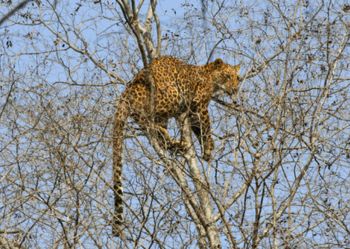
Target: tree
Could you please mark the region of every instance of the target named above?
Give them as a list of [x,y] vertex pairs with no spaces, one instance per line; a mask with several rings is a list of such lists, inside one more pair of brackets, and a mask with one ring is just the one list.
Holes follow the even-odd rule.
[[[346,248],[350,246],[349,193],[350,134],[349,97],[349,6],[346,2],[324,1],[231,1],[220,0],[191,2],[157,1],[62,1],[32,1],[9,18],[1,25],[0,70],[1,74],[0,89],[0,243],[1,247],[42,248],[215,248]],[[236,98],[217,96],[210,107],[215,145],[213,160],[209,165],[201,159],[199,144],[191,135],[186,124],[182,127],[172,121],[169,130],[174,137],[179,137],[179,130],[184,129],[186,139],[194,146],[184,155],[174,155],[160,148],[154,138],[147,139],[131,119],[128,123],[124,151],[124,186],[126,229],[126,239],[112,237],[109,222],[113,213],[111,131],[115,100],[135,74],[160,54],[169,54],[194,64],[202,64],[219,57],[232,64],[241,64],[241,88]],[[1,13],[9,13],[20,1],[1,1]]]

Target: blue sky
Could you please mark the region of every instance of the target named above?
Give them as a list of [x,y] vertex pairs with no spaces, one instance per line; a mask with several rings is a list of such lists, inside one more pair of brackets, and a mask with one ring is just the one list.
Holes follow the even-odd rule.
[[[71,50],[67,50],[67,45],[62,42],[55,46],[56,37],[41,25],[15,25],[9,22],[0,29],[2,47],[0,49],[0,72],[5,80],[9,81],[14,67],[16,74],[15,106],[9,106],[9,116],[3,117],[0,127],[0,137],[2,141],[9,142],[21,132],[31,128],[30,115],[39,117],[43,107],[52,108],[53,116],[58,120],[50,120],[46,117],[40,120],[41,130],[55,121],[67,128],[70,118],[77,114],[84,114],[87,118],[84,124],[88,132],[93,131],[93,136],[84,137],[80,140],[96,145],[83,150],[85,159],[94,161],[94,167],[101,171],[102,177],[108,181],[111,175],[110,148],[107,141],[100,143],[96,142],[103,135],[108,136],[105,127],[113,115],[115,98],[120,94],[119,88],[112,84],[107,76],[84,56]],[[74,26],[88,42],[88,48],[95,58],[100,60],[112,70],[110,60],[118,64],[118,73],[127,80],[131,79],[142,65],[139,59],[139,53],[131,35],[126,33],[113,10],[103,9],[102,13],[98,5],[84,0],[84,4],[75,15],[72,10],[77,8],[77,2],[59,0],[58,9],[65,27]],[[279,42],[284,42],[286,38],[285,25],[275,10],[272,14],[272,21],[277,20],[274,24],[277,31],[262,26],[264,10],[268,7],[266,3],[251,1],[241,1],[249,7],[241,10],[226,10],[229,17],[224,23],[234,35],[227,42],[224,49],[219,49],[213,58],[221,57],[233,64],[243,61],[242,71],[247,70],[254,59],[261,62],[262,56],[269,56],[279,48]],[[191,63],[204,64],[211,47],[220,38],[220,34],[213,31],[205,35],[199,13],[181,5],[195,4],[200,11],[200,1],[177,1],[165,0],[159,2],[157,9],[162,23],[162,32],[180,34],[181,38],[170,42],[164,41],[164,52],[189,59]],[[281,88],[275,81],[283,81],[288,74],[282,74],[284,54],[274,64],[256,77],[246,81],[242,93],[244,107],[253,108],[262,113],[269,108],[271,113],[276,111],[270,105],[279,96]],[[140,160],[137,165],[151,176],[153,170],[163,172],[161,168],[154,169],[149,161],[143,160],[145,156],[154,153],[150,147],[140,153],[138,141],[148,145],[144,138],[132,139],[127,144],[129,150],[124,154],[130,165],[124,172],[130,186],[137,184],[140,179],[134,167],[136,159],[132,155],[137,155]],[[295,84],[289,93],[290,98],[296,96],[296,92],[307,87],[316,87],[323,84],[324,75],[319,71],[319,62],[306,66],[305,71],[299,72],[298,77],[306,82],[302,85]],[[233,112],[226,112],[213,103],[211,113],[216,125],[215,134],[239,132]],[[236,149],[237,143],[235,139],[223,144],[217,136],[217,145],[227,156],[217,166],[224,172],[236,171],[232,151]],[[37,141],[24,144],[36,135],[23,132],[23,136],[19,139],[22,143],[18,150],[28,153],[28,156],[45,154],[45,146]],[[293,165],[302,164],[308,155],[307,152],[298,157],[299,163],[292,160],[285,167],[288,173],[279,186],[280,190],[277,194],[284,194],[288,184],[287,180],[292,180],[295,176]],[[54,31],[65,32],[57,23],[53,13],[44,9],[42,16]],[[29,171],[38,168],[50,175],[47,159],[26,165],[25,169]],[[4,157],[5,153],[0,154],[8,165],[16,165],[15,155],[16,147],[14,143],[5,150],[7,154],[15,157]],[[0,81],[0,104],[4,103],[10,86]],[[82,42],[73,34],[72,29],[68,31],[72,44],[82,48]],[[337,146],[336,142],[345,142],[346,136],[334,132],[338,137],[334,141],[326,146]],[[108,197],[101,200],[106,207],[110,207],[112,202],[111,191],[107,189]],[[40,178],[41,190],[46,191],[53,183]],[[310,179],[317,179],[319,169],[315,163],[310,174]],[[317,56],[319,52],[317,46],[319,41],[314,38],[312,52]],[[309,95],[301,95],[305,101],[318,94],[316,89]],[[348,172],[338,165],[335,171],[341,172],[339,179]],[[330,108],[334,100],[339,100],[340,96],[336,95],[328,100]],[[246,10],[250,11],[251,24],[243,14]],[[25,17],[15,16],[13,20],[28,22]],[[265,141],[272,129],[266,131],[260,139]],[[58,137],[49,141],[56,146],[62,137]],[[27,9],[37,14],[36,6],[28,5]],[[333,122],[331,127],[343,126],[343,122]],[[257,39],[260,35],[267,38],[257,45]],[[300,14],[305,15],[315,10],[311,7]],[[53,169],[60,171],[56,164],[48,164]],[[241,182],[237,181],[232,183],[232,187],[238,187]],[[253,127],[243,127],[241,132],[244,133]],[[6,12],[7,8],[0,6],[0,13]],[[12,41],[12,48],[5,45],[8,40]],[[298,60],[294,59],[289,65],[297,65]],[[20,126],[12,134],[11,130],[15,125]],[[296,139],[290,145],[297,145],[300,141]],[[264,211],[264,215],[271,211],[268,206]],[[29,178],[28,186],[35,188]],[[334,92],[344,86],[340,83],[338,89],[334,87]],[[26,111],[16,116],[17,110]],[[307,188],[302,188],[300,194],[304,194]],[[327,133],[323,131],[321,135],[328,137]],[[86,89],[78,84],[87,84]],[[232,207],[239,209],[240,203]],[[99,186],[105,187],[104,183],[99,182]],[[96,155],[91,152],[98,148]],[[240,118],[246,118],[245,114],[241,114]],[[320,189],[324,183],[320,180]],[[332,156],[325,154],[325,159]],[[13,166],[13,173],[18,169]],[[252,137],[257,134],[251,131]],[[91,168],[82,167],[85,171]],[[44,151],[38,152],[38,147]],[[78,160],[73,156],[72,161]],[[184,20],[184,15],[189,21]]]

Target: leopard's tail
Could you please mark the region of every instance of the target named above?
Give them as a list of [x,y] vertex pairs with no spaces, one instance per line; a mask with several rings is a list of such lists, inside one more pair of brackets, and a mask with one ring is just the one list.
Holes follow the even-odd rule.
[[126,122],[129,115],[129,110],[126,100],[125,102],[122,98],[117,105],[117,108],[114,119],[113,134],[113,179],[114,201],[115,205],[114,209],[114,213],[112,223],[112,234],[118,237],[122,237],[123,233],[124,222],[123,211],[123,200],[122,177],[122,154],[124,135],[124,127]]

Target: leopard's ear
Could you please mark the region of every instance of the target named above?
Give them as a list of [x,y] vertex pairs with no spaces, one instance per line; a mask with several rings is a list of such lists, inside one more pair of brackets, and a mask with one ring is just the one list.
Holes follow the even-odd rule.
[[216,67],[220,66],[224,64],[223,60],[219,58],[217,58],[213,63]]
[[238,72],[240,69],[240,64],[233,66],[234,70]]

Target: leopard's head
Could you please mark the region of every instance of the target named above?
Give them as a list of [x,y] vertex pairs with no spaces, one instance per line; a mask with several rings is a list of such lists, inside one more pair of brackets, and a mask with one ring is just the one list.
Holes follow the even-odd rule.
[[222,90],[226,93],[230,95],[237,93],[240,81],[239,75],[240,65],[236,65],[234,66],[224,63],[221,59],[216,59],[214,62],[210,63],[213,71],[212,72],[213,81],[214,85],[214,91],[216,92],[220,90]]

